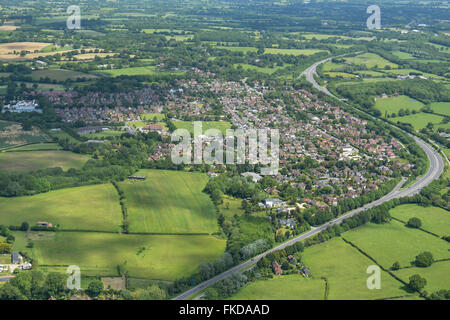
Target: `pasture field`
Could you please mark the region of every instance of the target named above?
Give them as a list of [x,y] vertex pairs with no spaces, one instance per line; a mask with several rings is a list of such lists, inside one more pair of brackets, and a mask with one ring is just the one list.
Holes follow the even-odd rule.
[[351,232],[345,234],[344,238],[350,241],[373,258],[385,268],[390,268],[394,262],[398,261],[402,267],[410,266],[418,254],[425,251],[430,251],[433,255],[435,259],[441,259],[450,258],[450,244],[441,239],[426,233],[420,230],[409,228],[400,222],[393,220],[390,223],[379,225],[371,223]]
[[122,76],[129,76],[150,75],[162,75],[177,74],[181,74],[182,72],[181,71],[177,71],[169,72],[165,71],[161,72],[156,69],[156,66],[143,66],[141,67],[132,67],[119,69],[103,70],[99,71],[100,73],[104,73],[109,74],[115,77]]
[[344,58],[346,61],[356,65],[365,65],[369,68],[372,68],[376,66],[379,68],[384,68],[388,66],[392,68],[396,68],[399,66],[396,64],[392,63],[376,54],[370,53],[365,53],[357,56],[356,57]]
[[[231,128],[231,124],[229,122],[225,121],[201,121],[202,125],[203,135],[207,130],[212,129],[217,129],[221,131],[224,136],[226,132],[226,130]],[[193,136],[194,132],[194,122],[190,121],[173,121],[173,123],[176,127],[178,129],[187,129]]]
[[430,267],[424,268],[419,268],[417,267],[401,269],[394,272],[399,278],[408,283],[409,281],[409,277],[415,274],[418,274],[423,277],[427,280],[427,284],[424,289],[430,293],[444,289],[450,290],[450,279],[449,275],[450,265],[450,261],[434,262]]
[[44,221],[52,223],[54,226],[59,225],[62,230],[92,230],[117,232],[121,230],[122,218],[122,212],[119,203],[119,197],[115,188],[110,184],[104,184],[56,190],[32,196],[8,198],[0,198],[0,224],[19,226],[25,221],[34,227],[38,221]]
[[[154,279],[171,281],[191,274],[197,271],[198,266],[202,263],[213,261],[224,253],[225,241],[212,236],[199,236],[139,235],[104,233],[85,232],[56,232],[55,239],[35,241],[33,249],[17,247],[13,250],[22,250],[29,253],[32,257],[38,260],[41,266],[50,267],[74,265],[79,265],[83,274],[94,276],[114,276],[119,274],[117,268],[120,264],[122,270],[128,271],[129,275],[133,277]],[[14,232],[16,234],[25,232]]]
[[119,136],[127,132],[125,131],[119,131],[109,130],[111,131],[106,131],[82,135],[85,137],[89,139],[93,139],[93,140],[106,138]]
[[433,111],[434,112],[440,114],[445,115],[450,117],[450,102],[435,102],[430,104],[430,106]]
[[48,140],[46,136],[41,133],[38,129],[34,128],[32,130],[28,131],[23,130],[21,125],[17,123],[4,121],[0,121],[0,149],[32,143],[48,142]]
[[400,51],[393,51],[392,54],[400,58],[401,59],[409,60],[410,59],[415,59],[415,57],[409,53]]
[[223,198],[223,203],[218,206],[218,207],[220,211],[225,217],[230,218],[234,217],[236,214],[240,216],[244,214],[245,212],[242,208],[242,200],[226,195]]
[[165,115],[164,114],[156,113],[147,113],[145,114],[141,114],[140,117],[142,120],[147,121],[151,121],[155,118],[159,121],[163,120],[165,117]]
[[322,52],[326,53],[327,51],[316,49],[288,49],[270,48],[266,48],[264,52],[266,54],[273,54],[290,55],[294,55],[296,56],[303,55],[307,56]]
[[406,222],[411,218],[415,217],[419,218],[422,222],[422,227],[423,229],[434,233],[440,236],[450,235],[450,212],[447,211],[438,207],[423,207],[418,205],[410,204],[405,204],[407,205],[402,205],[395,208],[390,211],[391,216]]
[[239,66],[248,71],[253,71],[270,74],[274,73],[274,72],[289,66],[292,66],[287,64],[283,66],[274,66],[273,68],[269,67],[261,67],[253,65],[247,64],[235,64],[235,66],[239,67]]
[[208,175],[195,172],[191,173],[187,172],[156,170],[141,170],[135,175],[143,175],[148,178],[144,181],[137,181],[129,180],[118,184],[124,192],[128,203],[128,210],[130,225],[130,232],[141,233],[215,233],[218,228],[214,206],[208,195],[202,192],[208,180]]
[[41,70],[33,71],[31,76],[33,80],[39,81],[37,80],[49,78],[51,80],[62,81],[71,80],[79,78],[93,78],[96,76],[88,74],[75,71],[56,69],[50,69],[46,70]]
[[20,172],[27,172],[45,168],[61,167],[64,171],[71,168],[82,168],[89,159],[88,156],[78,154],[67,151],[59,150],[51,150],[47,151],[12,152],[0,153],[0,170],[4,170]]
[[345,78],[353,78],[357,77],[353,74],[342,72],[326,72],[325,75],[327,75],[332,78],[340,77]]
[[230,300],[323,300],[325,292],[325,284],[324,280],[318,279],[307,279],[300,275],[287,275],[283,276],[277,276],[272,279],[262,280],[258,280],[249,284],[233,296],[228,299]]
[[381,98],[377,98],[376,105],[375,107],[383,114],[381,115],[396,113],[397,115],[400,109],[408,110],[412,111],[413,110],[419,112],[424,105],[420,102],[407,96],[402,95],[397,97]]
[[61,150],[62,148],[59,144],[55,143],[38,143],[36,144],[32,144],[18,147],[5,150],[7,151],[5,152],[11,152],[36,151],[55,150]]
[[450,124],[442,124],[444,117],[438,115],[427,113],[418,113],[407,116],[392,118],[390,119],[395,123],[398,121],[411,124],[415,130],[420,130],[426,127],[430,123],[434,124],[435,129],[440,127],[445,128],[450,128]]
[[368,275],[366,272],[367,268],[374,263],[350,245],[346,243],[340,238],[336,238],[322,244],[305,249],[302,255],[302,261],[311,271],[313,278],[327,277],[329,286],[329,294],[328,299],[333,300],[337,299],[341,300],[352,299],[366,299],[370,300],[401,296],[406,295],[405,291],[401,289],[403,285],[385,272],[381,270],[381,280],[382,286],[380,290],[368,290],[366,283]]
[[215,48],[219,49],[223,49],[234,52],[241,52],[245,54],[248,52],[257,52],[257,48],[253,47],[248,47],[230,46],[215,46]]

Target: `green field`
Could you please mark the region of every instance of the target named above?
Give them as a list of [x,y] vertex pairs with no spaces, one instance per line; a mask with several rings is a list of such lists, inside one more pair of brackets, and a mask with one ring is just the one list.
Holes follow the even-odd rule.
[[449,116],[450,116],[450,102],[435,102],[430,105],[430,106],[433,111],[433,112],[444,115]]
[[278,276],[273,279],[263,280],[259,280],[251,283],[230,298],[230,300],[324,300],[325,284],[324,280],[318,279],[307,279],[300,275],[287,275],[285,276]]
[[95,140],[96,139],[100,139],[119,136],[127,132],[125,131],[119,131],[109,130],[111,131],[106,131],[95,133],[82,135],[87,138]]
[[412,204],[405,205],[399,206],[390,211],[391,216],[406,222],[411,218],[415,217],[419,218],[422,222],[422,228],[426,230],[442,236],[450,235],[450,212],[440,208],[436,207],[424,207]]
[[[13,249],[29,252],[33,258],[38,259],[40,266],[61,266],[76,265],[80,266],[82,274],[87,273],[91,275],[106,275],[110,276],[117,275],[117,266],[122,264],[131,277],[149,278],[164,280],[174,280],[194,273],[201,263],[213,261],[223,253],[225,248],[225,241],[211,236],[178,236],[136,235],[84,232],[57,232],[53,239],[34,241],[35,245],[33,249],[16,247]],[[16,237],[24,237],[23,232],[15,232]]]
[[241,52],[245,53],[250,52],[257,52],[257,48],[251,47],[246,47],[228,46],[214,46],[219,49],[225,49],[234,52]]
[[45,168],[60,167],[65,170],[72,168],[82,168],[85,163],[89,160],[89,157],[67,151],[57,150],[51,150],[47,151],[12,152],[0,153],[0,170],[4,170],[22,172],[32,171]]
[[153,75],[160,74],[158,75],[171,74],[180,74],[183,72],[160,72],[156,70],[156,66],[143,66],[139,67],[132,67],[119,69],[103,70],[102,70],[98,72],[110,74],[115,77],[122,76],[130,76],[149,75]]
[[415,274],[419,274],[427,280],[427,284],[424,289],[429,293],[435,292],[444,289],[450,290],[450,279],[449,275],[450,265],[450,261],[445,261],[441,262],[436,262],[428,268],[417,268],[417,267],[402,269],[394,272],[399,278],[406,282],[409,282],[409,277]]
[[380,299],[384,298],[402,296],[407,293],[401,289],[403,285],[385,272],[381,271],[381,289],[377,290],[368,290],[366,282],[369,275],[365,272],[369,266],[374,265],[373,261],[367,258],[356,249],[339,238],[335,238],[325,243],[305,249],[303,256],[302,261],[311,271],[313,278],[327,277],[329,285],[329,294],[328,298],[331,300],[336,299]]
[[426,113],[418,113],[407,116],[392,118],[391,117],[391,121],[395,123],[398,121],[404,123],[408,123],[413,126],[415,130],[420,130],[426,127],[429,123],[433,123],[435,128],[441,127],[446,128],[450,128],[450,124],[443,124],[442,122],[444,118],[438,115]]
[[63,81],[80,78],[91,78],[95,77],[95,76],[88,74],[75,71],[68,70],[56,69],[52,70],[50,69],[48,70],[41,70],[33,71],[31,75],[31,78],[36,81],[43,79],[49,78],[50,80]]
[[316,49],[286,49],[270,48],[266,48],[264,52],[266,54],[271,54],[292,55],[296,55],[294,56],[304,55],[306,56],[315,54],[321,52],[322,52],[326,53],[327,51]]
[[214,207],[207,194],[202,192],[208,180],[207,174],[172,171],[154,170],[142,170],[136,175],[145,175],[148,179],[144,181],[136,181],[130,180],[120,183],[120,187],[124,192],[127,198],[130,224],[130,232],[147,233],[214,233],[218,229]]
[[[206,130],[213,129],[219,129],[224,136],[226,134],[226,130],[231,128],[231,124],[229,122],[225,121],[201,121],[203,133],[204,134]],[[178,129],[188,129],[192,136],[194,133],[194,122],[190,121],[174,121],[173,123],[176,127]]]
[[430,251],[433,255],[435,259],[441,259],[450,258],[450,244],[441,239],[426,233],[420,230],[408,228],[403,223],[392,220],[390,223],[381,225],[373,224],[369,224],[354,231],[345,234],[344,238],[352,242],[386,268],[390,268],[394,262],[398,261],[402,267],[409,266],[415,260],[415,256],[424,251]]
[[395,68],[399,67],[395,64],[390,62],[383,58],[378,55],[371,53],[365,53],[355,57],[347,58],[345,58],[346,61],[356,65],[365,65],[369,68],[372,68],[376,66],[379,68],[383,68],[387,66],[392,67],[390,68]]
[[152,121],[155,117],[157,121],[160,121],[164,119],[165,117],[165,115],[160,113],[145,113],[140,115],[140,118],[145,121]]
[[6,152],[11,152],[36,151],[57,150],[61,150],[62,148],[59,144],[55,143],[38,143],[36,144],[32,144],[19,147],[15,148],[7,149]]
[[22,222],[27,221],[32,227],[39,221],[51,222],[54,226],[59,224],[61,229],[70,230],[88,230],[111,231],[120,231],[120,226],[122,223],[122,214],[119,202],[119,197],[117,192],[111,184],[105,184],[103,185],[97,185],[73,188],[62,189],[32,196],[9,198],[0,198],[0,224],[19,226]]
[[420,102],[409,97],[405,96],[400,96],[396,97],[382,98],[377,98],[376,104],[376,108],[380,111],[383,116],[386,114],[390,115],[393,113],[398,114],[400,109],[420,112],[421,109],[424,105]]

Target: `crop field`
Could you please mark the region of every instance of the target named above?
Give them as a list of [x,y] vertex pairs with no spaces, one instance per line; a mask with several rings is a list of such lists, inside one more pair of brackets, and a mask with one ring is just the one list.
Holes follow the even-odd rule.
[[4,148],[8,148],[14,146],[18,146],[26,144],[33,143],[47,142],[47,137],[41,133],[38,129],[34,128],[32,130],[28,131],[23,130],[21,125],[17,123],[2,121],[0,121],[0,149]]
[[422,222],[422,229],[429,231],[442,236],[450,235],[450,212],[440,208],[436,207],[423,207],[418,205],[410,204],[406,204],[395,208],[390,211],[391,216],[406,222],[411,218],[415,217],[419,218]]
[[433,111],[434,112],[440,114],[445,115],[450,117],[450,102],[434,102],[436,103],[432,103],[430,106]]
[[441,239],[426,233],[420,230],[409,228],[402,223],[392,220],[390,223],[381,225],[369,224],[357,230],[345,234],[344,238],[353,243],[377,261],[385,268],[390,268],[394,262],[398,261],[402,267],[409,266],[415,260],[415,256],[424,251],[430,251],[433,255],[435,259],[443,259],[450,258],[450,244]]
[[4,43],[0,44],[0,60],[19,60],[22,58],[18,54],[22,51],[30,51],[28,52],[40,51],[44,48],[49,45],[49,43],[35,42],[12,42],[10,43]]
[[302,255],[302,261],[311,271],[313,278],[327,277],[329,285],[329,294],[328,299],[332,300],[335,299],[379,299],[406,295],[405,291],[401,289],[403,285],[385,272],[381,271],[381,290],[368,290],[366,283],[368,276],[366,269],[375,263],[362,254],[356,249],[339,238],[335,238],[323,244],[312,247],[306,249]]
[[47,266],[60,266],[79,265],[83,274],[85,269],[89,275],[112,276],[117,275],[117,268],[120,264],[122,269],[128,271],[129,276],[172,281],[195,272],[201,263],[212,261],[223,254],[225,247],[225,241],[212,236],[148,235],[135,235],[87,232],[57,232],[54,239],[35,241],[33,249],[16,247],[14,249],[28,252],[34,258],[38,260],[40,265]]
[[93,75],[83,73],[75,71],[55,69],[53,70],[48,69],[50,70],[41,70],[33,71],[31,76],[33,80],[37,80],[49,78],[51,80],[61,81],[72,80],[79,78],[95,78],[95,76]]
[[419,268],[417,267],[401,269],[394,272],[399,278],[406,282],[409,282],[409,277],[415,274],[419,274],[419,275],[427,280],[427,284],[424,289],[430,293],[445,289],[449,290],[450,286],[450,279],[449,275],[450,265],[450,261],[434,262],[430,267],[424,268]]
[[61,167],[64,171],[71,168],[82,168],[85,163],[89,160],[89,157],[67,151],[57,150],[51,150],[47,151],[12,152],[0,153],[0,170],[4,170],[22,172],[27,172],[45,168]]
[[[224,136],[226,132],[226,130],[231,128],[231,124],[229,122],[225,121],[201,121],[203,133],[204,134],[207,130],[212,129],[219,129]],[[194,130],[194,122],[188,121],[175,121],[173,122],[177,129],[187,129],[193,136]]]
[[406,96],[400,96],[396,97],[382,98],[377,98],[376,104],[376,108],[381,112],[383,116],[386,114],[390,115],[390,114],[394,113],[398,114],[399,110],[401,109],[420,112],[421,109],[424,105],[420,102],[416,100]]
[[142,170],[135,175],[144,175],[148,178],[144,181],[129,180],[119,184],[127,199],[130,225],[130,232],[143,233],[211,233],[216,232],[218,228],[214,206],[208,195],[202,192],[208,180],[207,174],[172,171],[154,170]]
[[347,58],[345,58],[345,60],[353,64],[358,65],[365,65],[369,68],[372,68],[376,66],[379,68],[383,68],[387,66],[392,67],[390,68],[395,68],[399,67],[397,65],[386,60],[378,55],[371,53],[365,53],[355,57]]
[[272,279],[264,280],[259,280],[249,284],[229,299],[231,300],[310,300],[323,300],[325,292],[325,284],[324,280],[318,279],[307,279],[300,275],[288,275],[284,276],[278,276]]
[[79,230],[120,231],[122,222],[122,214],[119,202],[119,197],[117,192],[111,184],[104,184],[56,190],[32,196],[9,198],[0,198],[0,224],[19,226],[25,221],[34,227],[38,221],[45,221],[53,224],[54,226],[59,225],[62,230]]

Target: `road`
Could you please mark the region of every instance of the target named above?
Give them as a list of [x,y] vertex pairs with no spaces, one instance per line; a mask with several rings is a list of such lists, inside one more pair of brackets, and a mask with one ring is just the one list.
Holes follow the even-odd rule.
[[[271,253],[285,248],[299,241],[304,240],[317,234],[326,229],[331,225],[336,224],[340,224],[345,219],[353,216],[363,211],[377,206],[392,199],[415,195],[424,187],[428,185],[434,180],[440,177],[444,169],[444,163],[442,157],[429,145],[422,140],[412,135],[411,135],[419,146],[424,150],[429,160],[430,166],[428,171],[424,176],[419,178],[413,185],[402,190],[401,188],[406,179],[403,179],[390,193],[375,201],[362,207],[349,212],[325,224],[315,228],[308,232],[292,239],[247,261],[228,270],[194,287],[173,299],[174,300],[183,300],[197,293],[221,280],[226,278],[234,273],[242,271],[258,261],[265,256]],[[334,58],[335,57],[321,60],[307,69],[302,73],[311,84],[318,90],[330,96],[335,97],[325,88],[320,86],[315,80],[313,76],[316,72],[318,66]],[[377,121],[382,121],[373,117]]]

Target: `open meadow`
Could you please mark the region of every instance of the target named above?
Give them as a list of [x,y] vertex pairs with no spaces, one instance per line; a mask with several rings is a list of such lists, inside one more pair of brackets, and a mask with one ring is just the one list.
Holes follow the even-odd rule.
[[[198,267],[202,263],[212,261],[221,256],[225,248],[225,241],[212,236],[149,235],[135,235],[87,232],[56,232],[53,239],[49,238],[35,241],[33,249],[16,247],[13,250],[22,250],[28,252],[34,258],[38,260],[40,265],[45,267],[76,265],[80,266],[81,271],[85,270],[91,275],[113,276],[118,274],[118,265],[132,277],[138,277],[172,281],[196,272]],[[15,235],[24,237],[25,232],[15,232]]]
[[429,293],[438,291],[444,289],[450,289],[450,279],[449,275],[450,265],[450,261],[434,262],[430,267],[424,268],[415,267],[402,269],[395,271],[394,270],[394,274],[404,281],[409,283],[409,277],[415,274],[419,274],[419,275],[427,280],[427,284],[424,289]]
[[92,230],[118,232],[121,230],[122,218],[122,214],[119,202],[119,197],[115,188],[110,184],[104,184],[56,190],[32,196],[28,196],[11,198],[0,198],[0,224],[19,226],[25,221],[34,227],[38,221],[43,221],[51,223],[55,226],[60,225],[61,230]]
[[410,218],[416,217],[420,219],[422,223],[422,229],[432,232],[441,236],[445,236],[450,235],[450,212],[440,208],[436,207],[425,207],[417,205],[411,204],[406,204],[395,208],[390,211],[391,216],[400,220],[406,223]]
[[366,269],[375,263],[362,254],[356,249],[339,238],[336,238],[322,244],[305,249],[305,251],[302,256],[302,261],[311,271],[313,278],[327,277],[329,286],[329,294],[328,299],[367,299],[372,300],[406,295],[405,291],[401,289],[402,284],[396,280],[386,272],[381,271],[381,281],[382,285],[380,290],[368,290],[366,283],[368,276]]
[[405,96],[399,96],[397,97],[381,98],[377,98],[376,104],[375,108],[379,110],[384,117],[385,114],[390,115],[394,113],[397,115],[400,109],[413,111],[419,112],[424,105],[420,102],[409,97]]
[[61,167],[64,171],[71,168],[82,168],[85,163],[89,160],[89,156],[82,155],[67,151],[57,150],[49,150],[45,151],[10,152],[0,153],[0,170],[4,170],[22,172],[27,172],[45,168]]
[[208,180],[208,176],[204,173],[155,170],[141,170],[135,175],[144,175],[148,179],[141,181],[129,180],[118,184],[124,192],[127,199],[130,227],[130,232],[143,233],[213,233],[218,230],[215,209],[208,195],[202,192]]
[[385,268],[390,268],[394,262],[398,261],[402,267],[410,266],[418,254],[425,251],[430,251],[433,255],[435,259],[443,259],[450,258],[450,244],[441,239],[417,229],[412,229],[400,222],[393,220],[390,223],[379,225],[371,223],[351,232],[345,234],[343,237],[357,246],[374,259]]
[[31,130],[27,131],[23,130],[22,125],[12,122],[4,121],[0,121],[0,149],[23,145],[25,144],[47,142],[48,138],[37,129],[33,127]]
[[277,276],[272,279],[260,280],[251,283],[230,298],[230,300],[310,300],[323,300],[325,293],[325,281],[321,279],[307,279],[300,275],[287,275],[283,276]]

